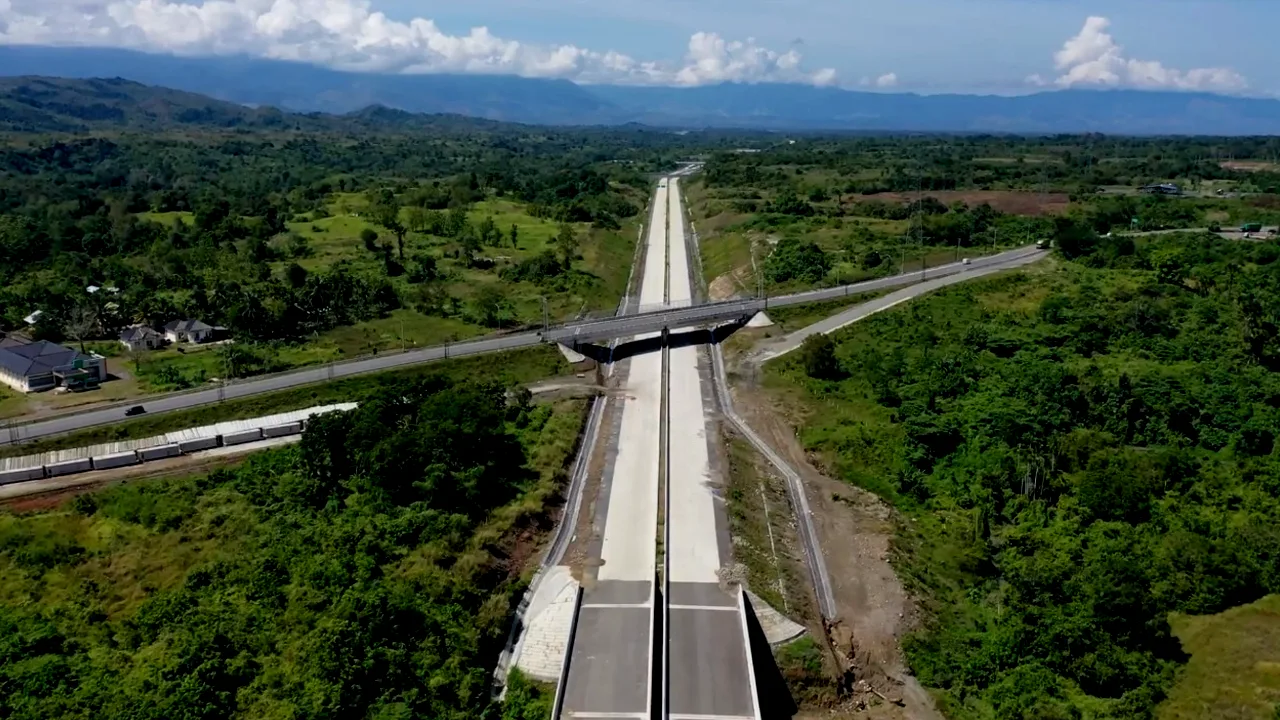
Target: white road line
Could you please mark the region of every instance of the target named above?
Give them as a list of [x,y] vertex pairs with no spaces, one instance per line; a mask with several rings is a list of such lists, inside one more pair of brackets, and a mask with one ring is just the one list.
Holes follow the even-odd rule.
[[581,607],[584,609],[648,609],[652,607],[652,603],[646,602],[644,603],[592,603],[588,604],[584,603]]
[[726,715],[685,714],[669,714],[667,720],[755,720],[754,716]]
[[691,605],[669,604],[668,607],[672,610],[718,611],[738,613],[738,608],[735,606],[720,606],[698,605]]

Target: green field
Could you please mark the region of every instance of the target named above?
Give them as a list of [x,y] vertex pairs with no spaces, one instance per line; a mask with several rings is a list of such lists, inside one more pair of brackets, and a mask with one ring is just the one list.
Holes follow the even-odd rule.
[[1234,720],[1273,720],[1280,711],[1280,595],[1271,595],[1253,603],[1208,616],[1191,616],[1176,614],[1169,619],[1172,629],[1190,659],[1157,712],[1158,720],[1198,720],[1202,718],[1230,718]]

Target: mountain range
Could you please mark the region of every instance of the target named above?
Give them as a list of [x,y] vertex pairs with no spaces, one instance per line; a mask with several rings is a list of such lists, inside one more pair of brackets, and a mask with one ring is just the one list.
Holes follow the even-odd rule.
[[[350,113],[374,105],[414,113],[447,114],[546,125],[612,125],[639,123],[658,127],[915,132],[986,132],[1039,134],[1097,132],[1112,134],[1280,135],[1280,100],[1233,97],[1204,93],[1119,90],[1060,90],[1012,97],[945,94],[876,93],[788,84],[723,84],[688,88],[580,85],[568,81],[492,75],[396,75],[344,72],[300,63],[245,57],[188,57],[162,56],[126,50],[76,47],[0,46],[0,76],[54,76],[72,78],[117,78],[194,93],[253,108],[274,108],[301,113]],[[264,109],[241,119],[248,124],[279,122],[279,112]],[[2,106],[0,119],[13,126],[13,107]]]

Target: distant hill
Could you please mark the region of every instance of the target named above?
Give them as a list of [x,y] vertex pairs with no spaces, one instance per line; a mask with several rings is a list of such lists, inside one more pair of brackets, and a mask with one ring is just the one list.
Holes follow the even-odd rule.
[[[1280,134],[1280,101],[1229,97],[1203,93],[1067,90],[1014,97],[861,92],[785,84],[725,84],[693,88],[582,86],[566,81],[478,75],[384,75],[341,72],[299,63],[242,57],[184,58],[113,49],[0,46],[0,76],[38,74],[74,78],[116,77],[196,93],[241,105],[277,107],[298,112],[349,113],[374,105],[414,113],[440,113],[545,125],[616,125],[635,122],[659,127],[918,132],[961,132],[1249,135]],[[226,123],[270,124],[271,114],[242,116],[224,107]],[[38,118],[22,119],[31,106],[5,106],[12,122],[38,122]],[[195,116],[178,109],[174,121]],[[179,108],[185,103],[175,95],[171,100]],[[100,101],[109,109],[110,97]]]
[[0,129],[25,132],[80,131],[93,127],[114,126],[147,129],[184,125],[231,127],[283,127],[289,116],[273,108],[254,109],[188,92],[144,85],[123,79],[74,79],[31,77],[0,77]]
[[568,81],[528,79],[510,76],[456,75],[389,75],[346,73],[300,63],[241,57],[195,58],[156,55],[116,49],[21,46],[0,46],[0,76],[33,74],[72,78],[119,77],[150,85],[179,89],[245,105],[278,107],[301,112],[350,113],[375,104],[416,113],[456,114],[497,120],[556,125],[575,124],[607,124],[628,119],[613,112],[607,101]]

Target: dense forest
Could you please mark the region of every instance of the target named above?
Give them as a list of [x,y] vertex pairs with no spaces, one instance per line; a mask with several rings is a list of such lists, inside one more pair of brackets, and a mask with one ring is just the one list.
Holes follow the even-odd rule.
[[506,708],[490,707],[491,672],[522,585],[524,547],[547,521],[547,502],[558,490],[583,416],[581,403],[531,404],[527,394],[488,385],[431,379],[389,387],[351,412],[314,418],[297,447],[255,455],[242,466],[201,475],[118,487],[79,497],[62,512],[20,516],[0,513],[0,716],[8,718],[408,718],[545,718],[547,700],[533,687],[518,681]]
[[1211,614],[1280,592],[1280,461],[1275,453],[1280,421],[1280,244],[1227,242],[1212,235],[1178,235],[1140,240],[1099,237],[1086,225],[1063,219],[1055,230],[1062,256],[1049,266],[957,287],[871,319],[832,338],[813,339],[785,369],[823,410],[802,433],[838,475],[890,498],[913,521],[898,540],[898,569],[924,598],[932,621],[906,645],[910,662],[924,684],[941,689],[947,714],[956,718],[1148,718],[1166,695],[1186,658],[1170,629],[1168,613]]

